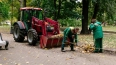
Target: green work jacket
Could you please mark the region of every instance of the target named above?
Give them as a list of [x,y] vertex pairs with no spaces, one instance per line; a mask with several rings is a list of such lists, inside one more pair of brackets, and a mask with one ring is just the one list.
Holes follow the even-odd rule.
[[100,22],[96,21],[95,23],[91,23],[89,27],[90,30],[93,30],[93,35],[94,39],[103,38],[103,32],[102,27]]
[[74,29],[74,27],[69,27],[64,30],[64,34],[63,43],[65,43],[66,42],[68,37],[72,37],[72,35],[76,36],[75,37],[73,41],[77,43],[77,34],[73,34],[72,31],[70,31]]

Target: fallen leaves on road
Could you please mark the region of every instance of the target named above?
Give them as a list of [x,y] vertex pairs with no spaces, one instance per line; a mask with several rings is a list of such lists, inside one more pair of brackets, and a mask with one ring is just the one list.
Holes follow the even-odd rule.
[[4,56],[4,60],[7,60],[6,56],[5,58]]
[[16,65],[22,65],[20,63],[16,63]]
[[30,62],[25,62],[28,64]]
[[66,58],[66,60],[69,60],[74,58]]
[[100,55],[100,57],[105,58],[105,55]]
[[43,64],[38,64],[41,65],[45,65]]

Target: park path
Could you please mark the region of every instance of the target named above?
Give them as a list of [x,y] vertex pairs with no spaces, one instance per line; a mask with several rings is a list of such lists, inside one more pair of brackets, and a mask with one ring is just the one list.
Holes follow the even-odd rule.
[[[116,65],[116,55],[106,51],[103,53],[83,53],[79,52],[79,51],[77,48],[75,52],[68,51],[66,52],[65,53],[60,51],[60,47],[58,48],[46,49],[42,49],[38,47],[40,46],[32,46],[28,45],[27,41],[25,41],[22,43],[18,43],[13,40],[13,38],[12,34],[6,33],[2,33],[3,40],[8,40],[10,42],[9,49],[10,50],[0,50],[0,65]],[[70,48],[68,47],[65,48],[66,50],[70,50]]]

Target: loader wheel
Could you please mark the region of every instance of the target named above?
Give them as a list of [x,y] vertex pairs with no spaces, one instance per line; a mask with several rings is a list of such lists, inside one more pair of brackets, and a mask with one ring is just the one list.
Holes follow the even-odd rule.
[[35,46],[38,40],[38,35],[36,31],[37,30],[31,29],[29,29],[27,35],[27,40],[30,45],[34,45]]
[[14,24],[14,29],[13,34],[14,40],[17,42],[23,42],[24,41],[25,33],[24,35],[25,30],[21,30],[18,24],[16,24],[15,26]]

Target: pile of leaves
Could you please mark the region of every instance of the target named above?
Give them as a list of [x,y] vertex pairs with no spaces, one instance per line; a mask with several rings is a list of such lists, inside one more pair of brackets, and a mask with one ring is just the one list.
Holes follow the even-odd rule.
[[63,34],[56,34],[58,35],[54,35],[49,38],[63,38]]
[[90,53],[94,52],[95,48],[93,44],[83,44],[79,46],[78,47],[79,51],[83,53]]

